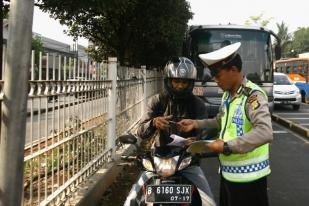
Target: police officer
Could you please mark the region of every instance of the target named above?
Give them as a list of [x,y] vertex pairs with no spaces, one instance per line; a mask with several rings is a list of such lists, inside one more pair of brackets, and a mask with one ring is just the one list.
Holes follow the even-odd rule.
[[240,55],[237,52],[242,43],[238,42],[212,52],[199,55],[201,59],[207,66],[218,85],[224,92],[220,111],[214,119],[194,120],[182,120],[179,124],[182,131],[187,131],[198,128],[220,128],[220,134],[218,139],[212,143],[204,145],[210,150],[218,153],[221,166],[220,206],[268,206],[267,185],[267,177],[270,173],[269,156],[269,142],[273,140],[271,117],[269,112],[267,96],[261,88],[247,79],[241,72],[242,68],[242,63]]

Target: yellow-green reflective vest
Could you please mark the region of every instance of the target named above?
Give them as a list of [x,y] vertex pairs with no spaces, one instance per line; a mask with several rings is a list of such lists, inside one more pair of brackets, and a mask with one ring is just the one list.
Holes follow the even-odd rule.
[[[244,154],[232,154],[228,156],[221,154],[220,153],[219,157],[221,164],[221,171],[224,178],[230,181],[235,182],[248,182],[253,181],[270,174],[269,159],[269,144],[265,144],[252,151]],[[247,81],[245,87],[243,87],[240,95],[230,101],[229,100],[229,92],[225,92],[223,95],[222,102],[224,105],[224,112],[223,116],[221,120],[221,129],[220,138],[225,141],[231,140],[242,136],[247,133],[251,130],[253,126],[247,117],[245,110],[247,98],[254,91],[260,91],[267,97],[264,91],[259,87],[250,81]]]

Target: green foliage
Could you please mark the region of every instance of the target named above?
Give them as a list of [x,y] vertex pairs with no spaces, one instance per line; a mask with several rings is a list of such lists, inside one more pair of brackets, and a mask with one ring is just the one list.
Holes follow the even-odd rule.
[[36,51],[35,52],[35,62],[38,66],[39,60],[39,54],[40,52],[44,53],[43,43],[40,37],[36,36],[32,38],[32,50]]
[[282,52],[282,57],[286,57],[289,52],[288,51],[288,44],[292,43],[291,42],[292,36],[288,31],[288,27],[283,21],[279,24],[280,23],[276,23],[278,30],[277,36],[278,36],[280,40],[280,44]]
[[298,56],[296,55],[302,53],[306,52],[309,52],[309,27],[303,28],[305,27],[299,27],[293,34],[293,38],[291,42],[288,46],[287,48],[288,52],[287,56],[291,57]]
[[273,18],[273,17],[268,18],[264,18],[264,13],[259,14],[261,15],[255,16],[251,16],[245,21],[245,25],[252,25],[264,27],[268,27],[267,26]]
[[165,63],[167,59],[180,53],[184,34],[187,27],[187,22],[192,16],[188,2],[184,0],[129,0],[125,1],[121,0],[69,0],[65,1],[59,0],[39,0],[37,4],[45,11],[48,11],[54,18],[59,19],[61,23],[69,27],[68,35],[69,34],[75,37],[81,36],[89,39],[95,45],[88,50],[96,60],[100,60],[110,56],[117,56],[121,64],[126,64],[139,65],[144,64],[154,66],[160,66]]
[[9,8],[10,0],[2,0],[0,4],[1,6],[1,12],[2,10],[0,18],[3,19],[4,19],[8,18]]
[[43,43],[40,37],[36,36],[33,38],[32,39],[32,50],[35,50],[37,52],[44,52]]

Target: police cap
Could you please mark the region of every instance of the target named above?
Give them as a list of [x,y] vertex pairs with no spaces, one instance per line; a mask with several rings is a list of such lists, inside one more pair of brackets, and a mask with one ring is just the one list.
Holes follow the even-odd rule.
[[237,54],[237,51],[241,45],[240,41],[236,43],[226,46],[212,52],[204,54],[200,54],[199,57],[207,66],[209,69],[213,77],[214,76],[219,72],[219,70],[222,68],[234,59]]

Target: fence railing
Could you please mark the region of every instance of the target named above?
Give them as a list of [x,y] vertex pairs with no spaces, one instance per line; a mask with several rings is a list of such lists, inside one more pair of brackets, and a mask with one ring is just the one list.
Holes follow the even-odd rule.
[[160,72],[148,70],[144,67],[138,68],[121,67],[117,65],[117,59],[111,58],[106,62],[99,63],[93,62],[83,62],[78,59],[52,54],[39,55],[39,59],[34,59],[36,54],[32,53],[32,61],[29,73],[29,89],[27,113],[26,136],[24,164],[24,205],[62,205],[76,189],[78,185],[94,173],[103,165],[112,160],[115,150],[116,137],[124,133],[139,120],[145,107],[147,98],[159,92],[162,88],[162,77]]

